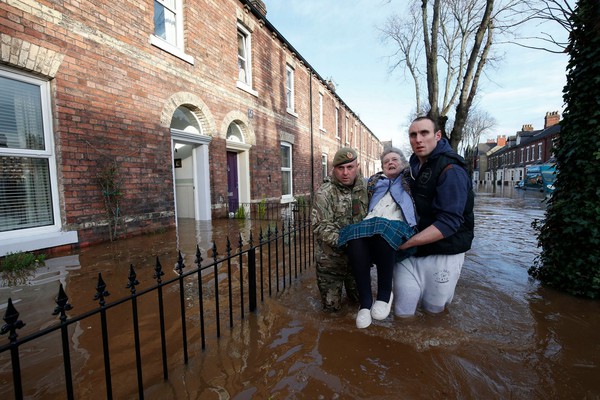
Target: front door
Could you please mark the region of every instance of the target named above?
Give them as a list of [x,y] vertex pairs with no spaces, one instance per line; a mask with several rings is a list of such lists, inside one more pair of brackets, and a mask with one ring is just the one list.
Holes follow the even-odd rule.
[[228,187],[228,200],[229,212],[236,212],[239,206],[238,174],[237,153],[233,152],[227,152],[227,165]]

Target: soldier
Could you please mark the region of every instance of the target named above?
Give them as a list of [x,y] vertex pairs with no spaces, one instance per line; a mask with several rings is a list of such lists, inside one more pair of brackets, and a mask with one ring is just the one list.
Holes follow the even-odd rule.
[[342,290],[345,286],[347,297],[353,302],[358,302],[358,293],[354,277],[347,263],[347,258],[343,250],[338,248],[339,229],[346,225],[359,222],[366,216],[368,208],[368,200],[366,183],[359,170],[356,151],[348,146],[337,151],[333,160],[333,170],[332,174],[319,189],[316,194],[312,212],[312,223],[317,243],[316,254],[317,264],[316,268],[317,282],[321,296],[324,311],[339,311],[342,303]]

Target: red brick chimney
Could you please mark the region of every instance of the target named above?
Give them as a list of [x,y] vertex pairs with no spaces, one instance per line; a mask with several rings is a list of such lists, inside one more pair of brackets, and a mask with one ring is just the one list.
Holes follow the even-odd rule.
[[504,135],[498,135],[497,138],[497,146],[499,146],[504,147],[506,144],[506,136]]
[[545,129],[554,125],[558,124],[560,120],[560,116],[557,110],[552,112],[547,112],[545,118],[544,129]]

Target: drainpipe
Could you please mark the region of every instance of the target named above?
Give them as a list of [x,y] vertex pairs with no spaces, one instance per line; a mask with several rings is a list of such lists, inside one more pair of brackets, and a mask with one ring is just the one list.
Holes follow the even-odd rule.
[[314,196],[314,154],[313,123],[313,107],[312,84],[313,79],[312,74],[309,68],[309,92],[310,90],[309,97],[309,105],[310,113],[309,111],[310,119],[310,145],[311,149],[310,154],[311,166],[310,170],[311,176],[311,185],[310,194],[311,204],[313,204]]

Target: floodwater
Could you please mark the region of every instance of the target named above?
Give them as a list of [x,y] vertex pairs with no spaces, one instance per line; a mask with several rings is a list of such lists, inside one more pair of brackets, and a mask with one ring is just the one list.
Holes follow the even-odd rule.
[[[544,201],[540,193],[509,188],[479,187],[476,199],[476,238],[466,259],[453,302],[447,311],[438,315],[421,314],[409,319],[390,317],[359,331],[355,326],[356,309],[348,305],[338,314],[322,313],[312,265],[300,274],[289,287],[258,304],[258,311],[236,319],[233,327],[223,327],[220,339],[210,335],[204,350],[199,347],[196,333],[191,333],[190,359],[186,366],[176,345],[170,349],[169,380],[163,381],[159,366],[159,346],[143,349],[145,399],[554,399],[600,399],[600,302],[577,298],[539,286],[526,272],[539,252],[531,221],[544,218]],[[205,255],[213,239],[223,244],[223,229],[232,233],[232,243],[240,233],[246,241],[250,227],[235,221],[214,222],[190,235],[182,232],[195,226],[180,225],[180,237],[171,232],[84,249],[36,272],[24,285],[0,289],[0,312],[10,296],[27,325],[19,335],[27,334],[55,322],[57,317],[51,315],[58,281],[62,281],[77,314],[93,308],[97,274],[101,271],[114,300],[125,294],[129,264],[137,266],[138,279],[153,272],[155,255],[159,255],[168,275],[177,258],[176,248],[181,250],[190,269],[197,242]],[[105,398],[101,353],[95,324],[80,323],[72,332],[75,398]],[[64,398],[60,351],[55,342],[43,349],[41,344],[23,352],[24,390],[28,398]],[[114,398],[138,398],[130,341],[111,333],[111,362],[117,383]],[[0,399],[13,397],[9,357],[0,355]],[[142,325],[142,336],[158,335],[152,325]],[[131,310],[126,310],[116,319],[131,324]],[[177,335],[179,327],[176,323],[167,329]],[[151,307],[140,304],[141,311]]]

